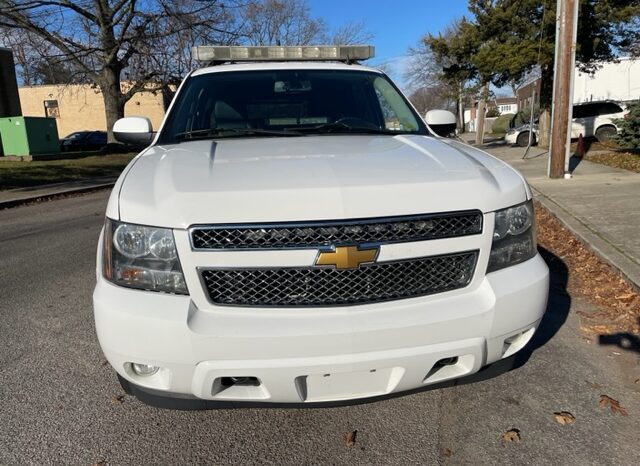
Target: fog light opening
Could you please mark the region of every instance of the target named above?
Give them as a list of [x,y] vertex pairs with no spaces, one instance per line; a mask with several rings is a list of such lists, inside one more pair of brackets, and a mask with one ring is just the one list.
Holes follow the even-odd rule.
[[503,341],[502,354],[502,358],[508,357],[514,354],[523,348],[529,341],[532,337],[535,332],[535,326],[525,331],[518,333],[507,338]]
[[257,377],[243,376],[236,376],[232,377],[221,377],[221,384],[223,387],[240,386],[259,386],[260,382]]
[[145,364],[137,363],[131,363],[131,368],[134,373],[135,374],[142,377],[149,377],[157,373],[161,369],[157,366]]
[[444,358],[436,362],[435,367],[440,367],[449,366],[457,364],[458,360],[458,357],[447,357],[449,358]]

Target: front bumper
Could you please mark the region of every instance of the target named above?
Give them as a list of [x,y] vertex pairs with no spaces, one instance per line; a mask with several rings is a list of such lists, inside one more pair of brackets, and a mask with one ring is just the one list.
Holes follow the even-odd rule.
[[506,143],[511,145],[516,144],[518,135],[519,135],[519,132],[510,132],[512,133],[507,133],[504,138]]
[[[351,307],[302,309],[228,308],[198,309],[190,297],[134,290],[115,286],[100,277],[93,295],[97,334],[105,356],[121,377],[136,386],[171,397],[219,401],[293,403],[331,402],[372,397],[405,391],[474,373],[484,366],[514,354],[528,342],[538,325],[546,308],[549,274],[548,269],[540,255],[528,261],[487,275],[477,285],[467,289],[419,298]],[[131,369],[131,362],[155,365],[161,368],[156,374],[146,377],[137,376]],[[256,377],[260,384],[230,386],[222,382],[231,377]],[[448,359],[448,366],[438,363]]]

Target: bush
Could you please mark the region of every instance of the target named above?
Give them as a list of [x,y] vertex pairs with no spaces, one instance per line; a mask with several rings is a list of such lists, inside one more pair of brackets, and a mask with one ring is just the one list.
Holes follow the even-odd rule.
[[636,103],[628,105],[629,114],[623,119],[616,120],[615,123],[618,128],[618,134],[613,139],[621,148],[630,149],[640,149],[640,103]]
[[[518,127],[530,123],[531,112],[531,108],[525,107],[517,113],[512,123],[512,127]],[[538,104],[534,108],[534,121],[538,119],[540,114],[540,110]]]
[[497,108],[493,107],[495,108],[490,108],[486,113],[486,117],[489,118],[499,117],[500,116],[500,112]]
[[494,121],[491,130],[492,133],[497,134],[501,134],[506,133],[508,128],[510,127],[511,122],[514,117],[514,114],[507,114],[499,117]]

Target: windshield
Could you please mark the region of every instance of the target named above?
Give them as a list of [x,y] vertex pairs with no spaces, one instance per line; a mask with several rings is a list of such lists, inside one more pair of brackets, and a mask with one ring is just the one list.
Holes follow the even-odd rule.
[[159,143],[175,143],[190,139],[240,137],[300,136],[310,134],[428,134],[424,124],[391,82],[383,75],[374,72],[342,70],[266,70],[209,73],[189,78],[180,92],[159,138]]

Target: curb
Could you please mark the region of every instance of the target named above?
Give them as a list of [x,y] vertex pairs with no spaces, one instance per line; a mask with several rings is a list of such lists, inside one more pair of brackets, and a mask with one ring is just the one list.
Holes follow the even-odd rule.
[[99,191],[112,188],[115,184],[115,181],[111,182],[76,188],[72,188],[64,190],[31,196],[17,199],[13,199],[5,201],[0,201],[0,210],[8,209],[38,202],[52,200],[73,195],[91,193],[89,192]]
[[534,200],[538,201],[548,211],[566,228],[578,238],[586,248],[595,254],[596,256],[609,265],[620,274],[636,292],[640,292],[640,265],[636,263],[616,247],[587,225],[549,197],[531,185],[531,187],[535,192]]

